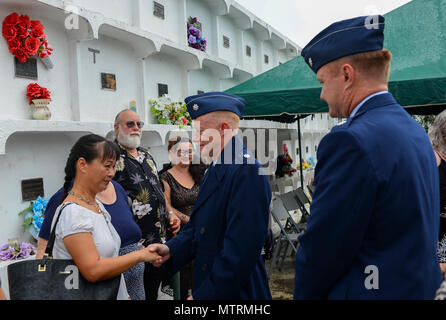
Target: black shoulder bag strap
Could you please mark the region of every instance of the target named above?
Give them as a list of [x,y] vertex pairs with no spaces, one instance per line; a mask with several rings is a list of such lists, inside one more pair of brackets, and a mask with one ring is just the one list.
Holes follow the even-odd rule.
[[64,208],[73,203],[65,203],[60,210],[55,223],[51,232],[50,237],[48,241],[44,256],[44,259],[51,259],[52,257],[52,253],[55,240],[56,236],[56,227],[62,212]]

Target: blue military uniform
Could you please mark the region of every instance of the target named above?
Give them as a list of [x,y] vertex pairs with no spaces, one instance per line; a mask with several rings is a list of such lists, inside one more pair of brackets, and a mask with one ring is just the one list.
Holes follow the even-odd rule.
[[[166,243],[171,253],[171,258],[165,265],[173,273],[182,268],[187,262],[194,259],[194,279],[192,295],[197,300],[209,299],[213,300],[230,299],[271,299],[270,291],[261,251],[266,239],[271,195],[270,187],[265,175],[261,175],[261,167],[251,154],[247,152],[240,138],[235,136],[225,147],[215,165],[210,166],[203,180],[190,220],[177,236]],[[244,105],[243,99],[224,93],[215,92],[189,97],[186,101],[192,120],[208,112],[224,110],[233,112],[240,116]]]
[[[436,253],[439,225],[439,186],[438,171],[432,147],[424,130],[394,99],[389,92],[381,92],[366,99],[345,124],[334,127],[321,141],[318,150],[318,161],[315,173],[315,191],[306,233],[299,238],[300,247],[296,255],[294,299],[432,299],[441,282],[441,274]],[[303,52],[303,56],[314,72],[331,60],[330,54],[335,53],[338,57],[354,53],[345,42],[350,41],[362,47],[362,51],[376,50],[367,39],[382,36],[383,18],[379,17],[379,27],[375,29],[365,29],[363,22],[366,16],[337,23],[319,34]],[[352,29],[356,34],[350,34]]]

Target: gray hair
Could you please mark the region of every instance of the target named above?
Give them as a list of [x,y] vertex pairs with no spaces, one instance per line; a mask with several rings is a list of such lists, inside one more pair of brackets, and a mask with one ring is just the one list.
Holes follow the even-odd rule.
[[446,139],[445,141],[446,135],[446,109],[436,116],[435,121],[434,121],[432,126],[429,130],[428,134],[434,148],[436,150],[444,157],[446,156]]

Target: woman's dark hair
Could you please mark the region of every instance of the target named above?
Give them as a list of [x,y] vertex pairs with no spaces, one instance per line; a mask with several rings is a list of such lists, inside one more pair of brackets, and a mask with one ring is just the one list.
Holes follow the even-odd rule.
[[[205,173],[207,166],[200,161],[200,163],[198,164],[191,163],[189,166],[189,172],[191,175],[193,179],[196,184],[200,185]],[[167,148],[169,152],[173,147],[174,152],[175,151],[176,151],[179,143],[189,143],[193,145],[191,139],[179,136],[174,140],[169,140]],[[162,172],[166,171],[173,167],[171,163],[163,166]]]
[[67,196],[69,189],[76,175],[76,164],[78,159],[82,157],[89,163],[95,159],[102,155],[102,161],[110,159],[114,159],[118,161],[120,157],[120,149],[114,142],[107,140],[103,137],[95,134],[89,134],[81,137],[72,147],[65,166],[65,175],[63,189],[64,187],[64,194],[61,201],[62,203]]

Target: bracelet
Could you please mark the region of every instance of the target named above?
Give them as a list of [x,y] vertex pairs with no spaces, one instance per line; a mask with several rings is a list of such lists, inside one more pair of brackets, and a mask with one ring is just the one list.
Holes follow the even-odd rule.
[[175,213],[172,211],[168,211],[168,215],[173,214]]
[[181,215],[182,219],[186,219],[187,216],[183,214],[182,213],[182,217]]

